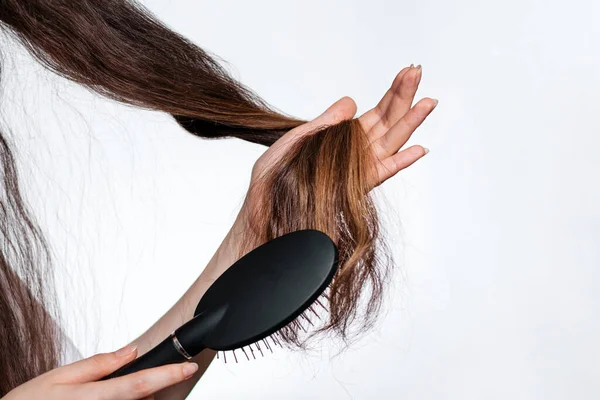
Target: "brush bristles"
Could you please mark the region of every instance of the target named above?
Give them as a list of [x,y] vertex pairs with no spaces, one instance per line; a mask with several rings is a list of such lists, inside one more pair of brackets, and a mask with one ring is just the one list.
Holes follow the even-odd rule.
[[[315,302],[308,307],[305,311],[279,331],[263,339],[243,347],[235,350],[231,350],[236,363],[240,363],[234,351],[241,350],[246,357],[247,361],[251,360],[245,348],[249,348],[253,359],[256,360],[254,348],[264,357],[264,353],[259,343],[262,342],[264,347],[274,354],[273,345],[283,347],[282,342],[287,343],[285,339],[289,339],[289,332],[302,332],[309,335],[317,330],[316,326],[313,322],[314,319],[323,320],[323,317],[316,312],[315,307],[319,305],[319,310],[326,314],[330,311],[323,303],[327,303],[328,295],[324,292]],[[227,363],[226,353],[229,351],[218,351],[216,358],[221,359],[219,353],[223,353],[222,360]],[[268,343],[271,339],[272,344]],[[313,319],[309,318],[309,314]]]

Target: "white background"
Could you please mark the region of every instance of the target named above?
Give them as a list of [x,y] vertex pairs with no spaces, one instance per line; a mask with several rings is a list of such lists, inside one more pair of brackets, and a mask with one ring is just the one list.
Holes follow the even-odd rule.
[[[174,29],[227,61],[230,72],[283,112],[310,120],[343,95],[354,97],[362,113],[377,103],[401,68],[412,63],[424,65],[419,95],[439,98],[439,106],[411,140],[432,149],[425,158],[384,185],[382,191],[390,207],[384,208],[398,265],[393,292],[379,327],[351,350],[331,360],[333,343],[323,343],[323,351],[309,356],[282,351],[256,361],[234,364],[215,361],[193,392],[192,399],[235,398],[278,399],[594,399],[600,397],[600,178],[598,96],[600,91],[599,2],[511,0],[501,2],[463,1],[217,1],[154,0],[144,3]],[[13,131],[27,193],[53,245],[61,278],[60,290],[71,336],[85,356],[118,348],[141,333],[176,301],[207,263],[230,226],[244,196],[253,162],[265,148],[237,140],[204,141],[185,133],[166,115],[134,109],[107,101],[40,69],[22,52],[6,45],[2,115]],[[402,231],[393,230],[400,220]]]

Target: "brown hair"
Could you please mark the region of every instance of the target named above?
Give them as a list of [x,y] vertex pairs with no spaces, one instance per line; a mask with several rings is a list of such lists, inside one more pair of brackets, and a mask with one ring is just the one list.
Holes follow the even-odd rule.
[[0,335],[0,397],[17,386],[43,373],[57,365],[63,344],[58,339],[58,327],[59,321],[55,302],[52,269],[49,250],[40,231],[21,196],[13,154],[5,137],[0,134],[0,171],[1,175],[0,194]]
[[[126,0],[80,1],[70,0],[2,0],[0,4],[0,22],[47,68],[100,94],[123,103],[172,114],[177,122],[191,133],[206,138],[234,137],[269,146],[286,132],[305,122],[278,112],[250,90],[229,76],[214,57],[163,25],[138,3]],[[376,211],[369,194],[368,177],[373,171],[368,139],[357,120],[349,120],[334,126],[324,127],[298,141],[279,163],[270,167],[251,189],[261,201],[253,205],[248,220],[248,229],[242,241],[240,255],[268,240],[294,230],[306,228],[319,229],[331,236],[339,247],[341,268],[328,292],[329,308],[328,318],[318,332],[336,332],[347,339],[351,324],[361,328],[369,327],[375,318],[380,302],[387,264],[381,262],[379,251],[383,249]],[[1,349],[9,349],[0,358],[0,368],[4,371],[16,353],[8,348],[16,343],[0,336]],[[280,334],[286,343],[300,345],[298,325],[291,324]],[[0,392],[27,379],[28,374],[0,378]],[[37,320],[27,318],[24,323],[41,330]],[[360,299],[368,293],[366,306],[361,313]],[[22,362],[16,369],[26,370],[32,367]],[[24,302],[28,295],[21,293],[15,301]],[[3,324],[4,328],[15,332],[15,325]],[[49,350],[56,350],[48,343],[43,343]]]
[[[357,119],[346,121],[305,136],[296,142],[287,153],[260,176],[252,186],[246,200],[249,210],[240,246],[240,256],[268,240],[299,229],[317,229],[329,235],[338,247],[339,269],[325,297],[328,303],[328,319],[308,336],[300,336],[302,325],[291,324],[276,334],[285,342],[297,346],[306,346],[306,339],[318,333],[331,332],[348,341],[353,337],[351,327],[357,328],[353,333],[358,333],[370,327],[375,320],[379,310],[390,259],[381,235],[379,220],[374,203],[369,194],[375,179],[375,168],[368,139]],[[365,307],[360,307],[360,301],[363,297],[367,299]],[[312,313],[306,312],[304,322]]]

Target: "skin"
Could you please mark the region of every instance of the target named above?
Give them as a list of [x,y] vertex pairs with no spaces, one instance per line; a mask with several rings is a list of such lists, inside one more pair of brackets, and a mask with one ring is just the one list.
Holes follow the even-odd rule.
[[138,353],[136,345],[130,345],[115,352],[96,355],[86,359],[49,371],[18,387],[5,396],[4,400],[38,399],[63,400],[90,399],[99,400],[120,399],[118,400],[154,399],[154,393],[162,389],[191,378],[198,369],[198,364],[191,363],[174,364],[142,371],[122,377],[116,378],[106,382],[98,380],[136,358]]
[[[248,207],[252,199],[247,198],[232,227],[202,273],[176,304],[131,345],[138,348],[124,355],[115,353],[102,354],[53,370],[19,387],[7,395],[6,400],[21,400],[34,398],[55,399],[92,399],[113,400],[136,399],[176,400],[185,399],[211,363],[216,353],[210,350],[203,351],[189,363],[169,365],[140,372],[112,380],[95,382],[99,379],[154,347],[175,329],[191,319],[198,301],[210,286],[236,259],[238,238],[242,234]],[[428,151],[420,145],[414,145],[401,150],[410,137],[437,105],[437,100],[425,97],[412,105],[422,74],[422,69],[411,65],[398,72],[391,86],[377,105],[358,118],[370,139],[372,155],[379,161],[376,165],[376,178],[372,183],[373,188],[381,184],[425,155]],[[277,162],[296,140],[324,125],[333,125],[345,120],[354,118],[357,110],[356,104],[350,97],[343,97],[332,105],[320,116],[288,132],[269,148],[256,162],[252,170],[251,183],[255,182],[270,165]],[[195,370],[196,363],[199,369],[189,377],[184,370],[185,365]]]

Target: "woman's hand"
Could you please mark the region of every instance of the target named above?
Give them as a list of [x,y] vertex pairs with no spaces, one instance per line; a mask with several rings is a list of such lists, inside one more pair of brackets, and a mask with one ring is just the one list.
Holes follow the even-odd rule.
[[[359,121],[372,142],[371,148],[373,155],[379,162],[375,163],[377,167],[376,181],[372,183],[373,187],[377,186],[412,164],[425,155],[428,150],[418,144],[399,151],[411,136],[437,105],[437,100],[429,98],[424,98],[419,101],[411,108],[422,74],[421,66],[415,67],[410,66],[403,69],[398,73],[390,88],[375,107],[359,117]],[[332,105],[321,115],[312,121],[306,123],[288,132],[273,144],[255,163],[252,174],[252,180],[261,175],[270,165],[278,160],[296,140],[322,126],[327,125],[334,125],[344,120],[353,118],[357,108],[355,103],[350,97],[344,97]]]
[[116,352],[97,355],[50,371],[31,380],[9,392],[3,399],[8,400],[29,400],[33,399],[56,400],[124,400],[153,399],[153,394],[160,390],[188,379],[197,371],[198,365],[191,363],[173,364],[145,370],[121,377],[103,381],[98,380],[115,371],[137,357],[137,350],[135,346],[128,346]]

